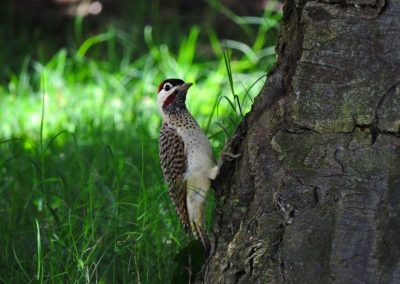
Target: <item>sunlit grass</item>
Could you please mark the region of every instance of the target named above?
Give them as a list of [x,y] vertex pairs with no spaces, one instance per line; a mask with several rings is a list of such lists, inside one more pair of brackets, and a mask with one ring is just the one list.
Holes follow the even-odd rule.
[[[8,95],[2,99],[3,110],[0,115],[2,122],[0,132],[4,138],[23,135],[33,138],[40,125],[42,103],[41,92],[45,93],[46,116],[44,132],[45,136],[63,129],[74,133],[77,129],[104,127],[109,129],[112,124],[118,131],[128,128],[134,131],[145,124],[151,137],[156,137],[160,119],[156,105],[157,89],[158,83],[166,78],[175,77],[195,83],[188,97],[189,108],[203,126],[208,120],[214,105],[220,96],[230,96],[229,80],[223,55],[214,60],[195,62],[195,55],[199,30],[195,26],[183,42],[178,54],[173,54],[165,44],[155,45],[151,38],[151,28],[147,27],[143,33],[150,53],[129,63],[122,61],[118,70],[114,69],[115,62],[94,60],[84,55],[90,51],[89,46],[99,41],[86,40],[76,54],[62,49],[47,63],[33,62],[34,74],[29,74],[23,69],[19,77],[14,76],[8,85]],[[244,56],[241,60],[232,60],[231,65],[238,94],[245,94],[255,81],[266,73],[259,69]],[[229,117],[236,116],[231,111],[229,104],[222,103],[217,106],[221,117],[212,117],[214,122]],[[254,97],[263,82],[251,88],[249,97]],[[248,111],[252,100],[243,100],[243,108]],[[218,131],[211,122],[209,131],[213,132]],[[111,40],[109,35],[100,38]],[[275,58],[270,56],[270,65]],[[111,36],[118,37],[115,31]],[[225,47],[219,46],[220,51]],[[13,114],[18,113],[17,117]]]
[[[169,199],[161,174],[158,158],[158,133],[161,121],[156,104],[158,83],[166,78],[177,77],[195,83],[188,94],[188,107],[210,138],[217,155],[246,112],[250,110],[253,99],[265,81],[265,73],[275,60],[272,42],[266,44],[265,35],[268,30],[276,27],[280,14],[267,12],[266,17],[258,19],[253,45],[218,39],[212,31],[208,31],[208,41],[200,44],[210,46],[215,54],[211,59],[198,57],[200,28],[192,27],[182,40],[178,51],[171,50],[167,43],[155,42],[152,36],[153,28],[147,25],[138,41],[147,47],[148,52],[137,58],[131,58],[131,36],[114,28],[85,39],[80,31],[82,22],[77,20],[74,35],[82,41],[76,48],[62,48],[47,62],[34,61],[27,56],[19,74],[11,74],[7,85],[0,86],[0,225],[0,282],[11,283],[49,282],[54,283],[166,283],[172,278],[174,264],[173,257],[188,242]],[[253,25],[256,18],[243,18],[241,24],[245,26]]]

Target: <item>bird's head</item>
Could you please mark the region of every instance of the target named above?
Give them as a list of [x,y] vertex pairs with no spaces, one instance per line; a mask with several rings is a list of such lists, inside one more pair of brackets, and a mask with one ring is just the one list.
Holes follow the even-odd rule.
[[158,98],[157,100],[159,108],[162,114],[165,114],[186,109],[185,103],[187,91],[192,85],[192,83],[186,83],[180,79],[167,79],[160,83],[158,89]]

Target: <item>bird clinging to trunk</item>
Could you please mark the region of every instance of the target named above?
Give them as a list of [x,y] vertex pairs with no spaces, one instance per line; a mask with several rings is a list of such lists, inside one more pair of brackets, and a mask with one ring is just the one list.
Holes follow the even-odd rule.
[[202,244],[207,255],[210,250],[210,242],[205,227],[205,209],[207,193],[211,184],[211,180],[215,179],[219,172],[219,168],[216,164],[212,154],[210,142],[188,110],[185,103],[187,91],[191,87],[192,83],[186,83],[179,79],[166,79],[158,86],[158,105],[162,114],[163,124],[160,133],[159,147],[160,153],[160,160],[163,173],[169,187],[169,193],[180,219],[184,226],[186,231],[191,230],[195,236]]

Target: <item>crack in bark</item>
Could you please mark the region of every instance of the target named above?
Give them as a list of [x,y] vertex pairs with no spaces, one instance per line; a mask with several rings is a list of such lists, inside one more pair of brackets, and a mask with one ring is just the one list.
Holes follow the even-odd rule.
[[284,261],[281,261],[280,265],[280,269],[283,281],[283,283],[287,283],[287,278],[286,274],[285,265]]
[[[324,0],[323,3],[330,4],[339,4],[344,7],[348,6],[358,8],[363,8],[367,7],[374,8],[378,8],[377,2],[376,0],[375,4],[365,3],[365,0],[362,0],[354,2],[354,0],[353,1],[351,0]],[[358,2],[360,3],[357,3]]]
[[251,277],[253,273],[254,265],[254,260],[255,254],[258,248],[258,245],[256,245],[251,247],[247,256],[246,263],[248,263],[249,267],[248,277]]
[[[380,109],[388,96],[393,94],[396,90],[397,87],[400,83],[400,81],[397,81],[386,91],[380,99],[375,109],[374,114],[374,122],[373,122],[379,131],[382,132],[387,131],[379,129],[378,125],[379,123],[379,116],[378,114]],[[393,133],[394,132],[388,131],[389,133]],[[399,130],[398,132],[400,132]]]
[[315,205],[318,205],[319,204],[320,198],[319,187],[315,186],[313,189],[314,197]]
[[312,185],[304,183],[301,179],[300,176],[295,176],[297,182],[303,186],[309,187],[313,190],[313,194],[315,205],[318,205],[320,198],[319,187],[315,185]]
[[371,135],[371,142],[370,146],[373,146],[377,140],[378,136],[382,134],[391,135],[396,137],[400,137],[400,126],[397,132],[393,131],[391,131],[379,128],[379,111],[384,103],[387,97],[395,92],[397,86],[400,82],[399,80],[388,89],[384,93],[379,100],[374,110],[374,118],[371,123],[367,124],[358,124],[356,120],[353,116],[354,126],[352,130],[353,134],[357,128],[358,128],[363,131],[368,131]]
[[[338,5],[345,9],[350,7],[349,14],[357,14],[359,17],[363,17],[369,19],[375,18],[379,16],[384,10],[387,5],[387,0],[379,0],[375,1],[372,5],[371,3],[366,3],[365,0],[323,0],[322,3],[329,5]],[[312,2],[319,2],[317,1],[309,1]],[[358,13],[361,11],[363,13]]]
[[310,133],[321,134],[321,132],[319,132],[307,126],[297,125],[299,124],[293,124],[293,128],[286,128],[282,131],[284,132],[292,134],[303,134],[308,132]]
[[234,283],[236,284],[239,283],[240,280],[246,273],[244,269],[242,269],[236,272],[235,273],[235,279]]
[[342,147],[338,147],[335,151],[333,156],[335,161],[337,162],[341,169],[341,174],[344,175],[346,174],[345,168],[342,162],[337,156],[340,150],[341,151],[345,149]]
[[400,81],[396,81],[389,89],[387,89],[384,93],[379,100],[374,110],[374,117],[371,123],[365,124],[359,124],[354,116],[352,117],[353,123],[353,127],[351,131],[325,131],[321,132],[314,129],[308,125],[301,125],[294,123],[291,128],[287,127],[282,132],[298,135],[297,134],[311,133],[320,134],[351,134],[355,132],[357,128],[363,131],[368,131],[371,135],[371,146],[374,145],[379,135],[382,134],[391,135],[396,137],[400,137],[400,128],[396,131],[392,131],[385,129],[381,129],[379,126],[379,111],[384,103],[386,99],[389,95],[392,95],[395,91]]

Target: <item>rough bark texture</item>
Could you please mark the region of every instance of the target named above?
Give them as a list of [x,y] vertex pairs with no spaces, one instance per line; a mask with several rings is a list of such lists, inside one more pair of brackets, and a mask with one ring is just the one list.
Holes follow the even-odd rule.
[[400,0],[347,0],[303,1],[286,1],[280,39],[277,48],[278,62],[245,121],[241,125],[232,141],[232,151],[243,154],[238,161],[224,166],[216,185],[219,204],[211,256],[198,282],[217,283],[400,283]]

